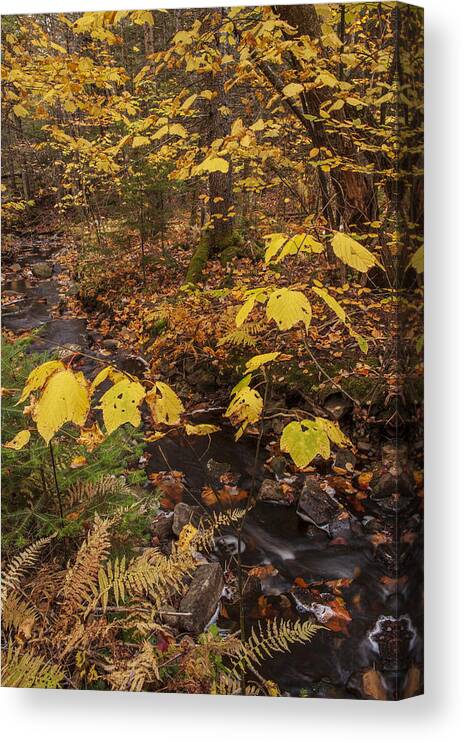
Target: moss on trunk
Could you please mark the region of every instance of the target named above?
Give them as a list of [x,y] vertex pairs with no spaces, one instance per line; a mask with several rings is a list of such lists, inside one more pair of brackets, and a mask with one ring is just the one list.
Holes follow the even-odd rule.
[[185,282],[195,284],[201,279],[203,270],[208,260],[209,254],[209,249],[208,238],[202,237],[192,256],[187,270]]

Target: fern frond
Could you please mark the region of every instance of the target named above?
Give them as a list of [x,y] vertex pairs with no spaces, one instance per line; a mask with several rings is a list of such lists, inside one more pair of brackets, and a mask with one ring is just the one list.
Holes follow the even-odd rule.
[[[211,691],[211,695],[240,695],[243,693],[241,682],[237,677],[233,677],[228,675],[222,674],[219,678],[213,685]],[[254,683],[247,683],[245,689],[245,695],[250,696],[257,696],[261,694],[261,689]]]
[[110,544],[109,530],[114,523],[115,519],[102,519],[96,514],[94,521],[94,526],[81,546],[76,556],[75,562],[67,571],[62,591],[62,606],[61,611],[62,615],[70,617],[86,611],[90,603],[97,592],[97,581],[101,563],[108,555]]
[[203,551],[210,552],[214,547],[216,534],[221,528],[233,525],[242,520],[246,513],[245,509],[236,508],[219,512],[215,512],[207,519],[203,519],[197,533],[190,543],[191,547],[199,551]]
[[278,622],[276,618],[265,625],[258,624],[257,632],[254,627],[249,638],[241,647],[239,659],[233,665],[231,669],[234,676],[239,677],[248,668],[254,670],[256,665],[260,665],[267,657],[271,658],[274,653],[289,652],[292,644],[298,643],[302,644],[312,639],[317,631],[323,627],[308,621],[302,622],[298,620],[294,622],[282,619]]
[[112,475],[104,475],[95,481],[78,481],[69,488],[64,498],[64,503],[66,508],[84,507],[97,502],[105,501],[115,497],[128,496],[132,494],[131,488],[124,482],[120,479]]
[[257,336],[268,326],[263,322],[253,322],[249,323],[246,323],[239,328],[235,328],[224,336],[218,341],[218,346],[229,345],[251,347],[255,347],[257,343]]
[[2,602],[6,599],[7,594],[11,590],[17,589],[28,570],[34,567],[42,550],[55,537],[53,536],[43,538],[35,542],[29,546],[18,555],[12,559],[2,576],[2,587],[1,592]]
[[125,556],[108,561],[98,572],[99,595],[103,609],[107,609],[109,597],[112,592],[117,606],[126,599],[127,595],[132,598],[143,595],[149,596],[157,608],[165,602],[169,602],[171,596],[182,591],[185,586],[185,578],[191,575],[197,565],[195,552],[200,550],[209,551],[214,547],[215,534],[220,528],[231,525],[242,519],[245,513],[242,508],[213,514],[207,521],[203,521],[187,549],[175,545],[170,556],[166,557],[157,549],[146,549],[142,555],[132,558],[127,564]]
[[138,692],[142,691],[145,685],[160,680],[158,660],[153,647],[148,641],[144,641],[141,652],[128,661],[122,669],[115,670],[107,676],[107,678],[113,690]]
[[98,574],[99,594],[103,609],[107,608],[109,595],[113,593],[117,605],[124,600],[127,594],[131,597],[145,595],[150,597],[157,607],[168,600],[174,594],[183,590],[185,577],[191,574],[195,568],[197,561],[193,553],[175,548],[170,556],[166,557],[156,549],[148,549],[142,555],[132,558],[127,565],[124,557],[113,561],[108,561],[106,565],[100,569]]
[[64,677],[63,671],[57,664],[49,662],[43,657],[39,655],[34,655],[31,651],[27,651],[21,654],[20,649],[16,647],[16,650],[10,642],[7,651],[2,654],[2,686],[6,687],[29,688],[58,688]]
[[16,631],[20,629],[26,630],[32,628],[33,624],[39,620],[39,613],[34,606],[15,592],[10,592],[7,596],[2,605],[2,628],[7,632],[11,630]]

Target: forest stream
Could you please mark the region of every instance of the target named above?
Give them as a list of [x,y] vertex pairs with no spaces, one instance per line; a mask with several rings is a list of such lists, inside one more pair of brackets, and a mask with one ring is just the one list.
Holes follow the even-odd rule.
[[[319,631],[311,644],[295,644],[289,653],[279,654],[264,663],[261,670],[275,681],[283,694],[347,698],[365,697],[368,687],[387,698],[399,698],[401,679],[407,672],[412,688],[418,681],[417,664],[422,649],[416,621],[420,622],[420,606],[409,605],[409,590],[399,589],[393,557],[396,546],[383,544],[382,532],[392,532],[399,511],[381,498],[366,498],[362,508],[331,486],[331,465],[319,460],[311,477],[291,475],[282,461],[275,462],[274,471],[263,449],[256,459],[256,439],[247,435],[235,444],[232,426],[226,424],[219,408],[212,401],[209,408],[194,410],[188,418],[196,423],[213,422],[222,428],[211,436],[191,439],[176,434],[148,444],[143,458],[147,474],[169,478],[171,471],[182,475],[181,515],[186,522],[209,510],[202,501],[202,493],[207,487],[249,491],[254,479],[260,497],[246,519],[240,542],[242,567],[256,568],[256,576],[248,577],[244,591],[248,629],[261,618],[314,619],[329,630]],[[26,239],[16,266],[5,269],[4,294],[7,299],[3,314],[3,327],[14,332],[37,331],[29,350],[83,352],[81,367],[87,375],[94,373],[100,360],[124,367],[124,355],[101,355],[90,345],[86,319],[73,317],[67,310],[66,293],[70,286],[60,268],[61,237],[49,236]],[[238,536],[232,528],[216,540],[215,558],[224,566],[225,584],[221,605],[213,617],[223,635],[238,629],[238,605],[231,579],[238,550]],[[403,507],[408,516],[402,532],[414,533],[419,525],[408,492]],[[317,482],[325,482],[325,498],[315,505],[302,494]],[[17,278],[17,273],[28,275],[39,261],[47,278]],[[291,493],[288,498],[268,496],[283,483]],[[409,581],[418,579],[414,559],[409,568]],[[167,500],[164,513],[181,506]]]

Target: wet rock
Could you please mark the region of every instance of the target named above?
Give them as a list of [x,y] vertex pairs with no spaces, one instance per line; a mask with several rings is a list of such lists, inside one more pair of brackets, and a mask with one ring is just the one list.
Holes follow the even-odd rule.
[[202,509],[197,506],[191,506],[186,503],[181,502],[176,505],[174,509],[174,513],[172,525],[172,530],[175,535],[179,536],[184,526],[190,523],[197,527],[200,521],[202,514]]
[[32,272],[35,277],[41,279],[47,279],[51,277],[53,272],[52,266],[49,263],[40,261],[41,262],[34,263],[31,267]]
[[333,393],[325,398],[324,403],[325,408],[332,416],[336,420],[340,420],[353,409],[353,404],[343,393]]
[[116,364],[120,370],[137,377],[142,377],[148,368],[148,364],[146,360],[140,356],[130,355],[125,356],[121,355],[116,358]]
[[190,586],[179,607],[179,612],[191,614],[180,616],[180,625],[184,630],[199,633],[204,629],[215,613],[223,591],[224,583],[223,572],[219,563],[207,563],[199,566],[195,572]]
[[179,612],[170,604],[164,604],[159,608],[158,615],[161,623],[172,628],[176,628],[179,626],[180,620]]
[[284,491],[282,486],[276,481],[269,479],[262,480],[263,481],[258,494],[258,500],[276,504],[289,505],[292,503],[293,499]]
[[346,540],[355,535],[359,536],[363,534],[362,528],[356,519],[351,516],[346,510],[341,510],[337,517],[332,520],[328,525],[329,533],[332,539],[341,538]]
[[216,374],[214,370],[210,368],[201,368],[195,370],[188,374],[187,379],[188,383],[198,391],[203,393],[207,393],[217,390]]
[[276,456],[272,458],[270,466],[274,474],[279,478],[283,477],[287,466],[287,462],[284,456]]
[[230,464],[226,462],[220,462],[215,460],[212,458],[208,460],[206,467],[209,476],[215,484],[219,484],[222,476],[229,472],[231,468]]
[[345,448],[340,448],[337,452],[335,456],[334,465],[333,465],[335,469],[352,472],[356,465],[357,461],[355,456],[350,450]]
[[340,512],[340,507],[335,499],[321,489],[320,480],[313,476],[307,476],[306,480],[299,499],[297,513],[302,519],[307,521],[320,528],[327,526]]
[[106,349],[107,350],[113,351],[117,350],[118,346],[118,341],[113,338],[107,338],[102,341],[102,347]]
[[152,525],[152,530],[153,538],[157,538],[159,542],[166,540],[172,535],[172,529],[174,518],[174,512],[169,513],[161,512],[156,518]]

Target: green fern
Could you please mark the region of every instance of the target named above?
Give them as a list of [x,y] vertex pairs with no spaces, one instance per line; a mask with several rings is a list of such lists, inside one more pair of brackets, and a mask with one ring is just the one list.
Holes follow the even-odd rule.
[[249,322],[251,323],[246,323],[239,328],[234,329],[218,340],[218,346],[227,345],[254,347],[257,345],[257,336],[268,326],[263,322]]
[[21,654],[20,649],[15,647],[10,643],[8,646],[7,651],[2,654],[2,686],[6,687],[27,688],[58,688],[64,677],[63,671],[57,664],[49,662],[43,657],[39,655],[34,655],[31,651],[27,651]]

